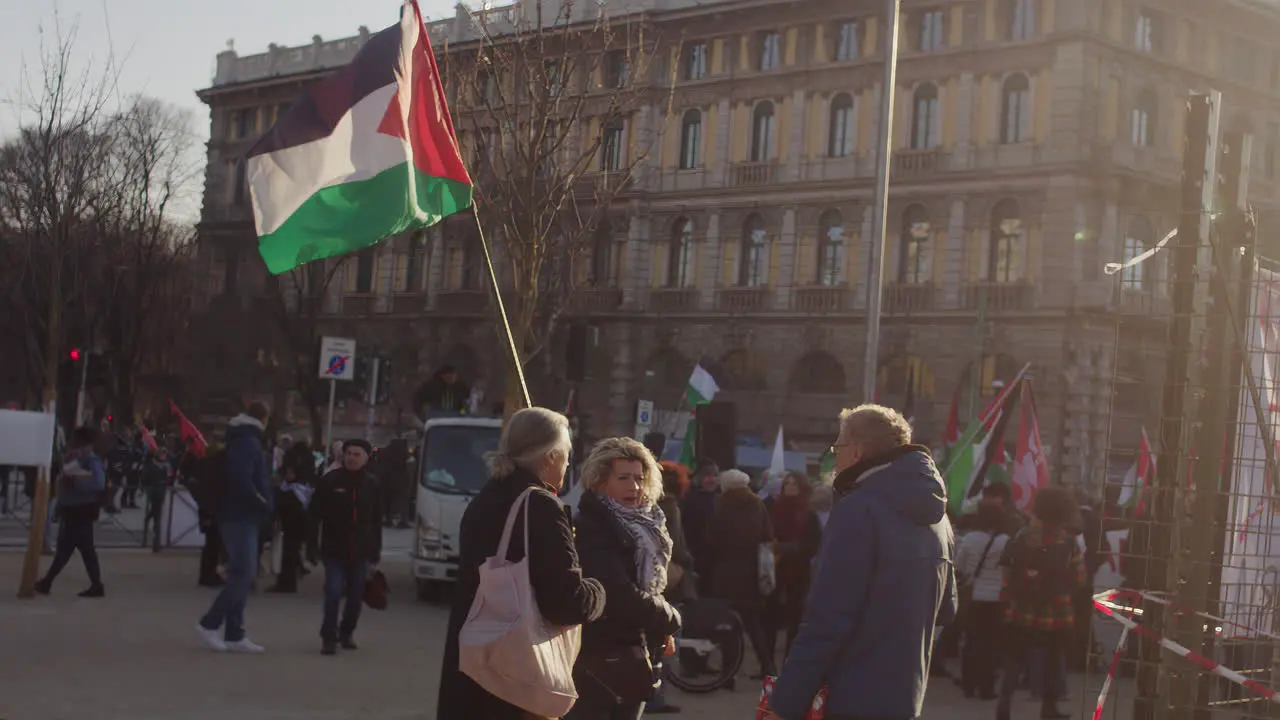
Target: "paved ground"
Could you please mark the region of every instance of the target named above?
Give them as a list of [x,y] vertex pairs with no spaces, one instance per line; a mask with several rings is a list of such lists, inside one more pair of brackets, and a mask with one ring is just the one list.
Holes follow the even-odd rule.
[[[174,551],[158,555],[128,549],[103,552],[108,598],[95,601],[74,597],[86,584],[81,564],[74,560],[49,597],[24,602],[14,598],[22,554],[0,550],[0,720],[211,720],[232,717],[242,720],[433,719],[446,614],[445,608],[415,601],[404,560],[389,558],[383,567],[393,582],[392,608],[383,613],[366,611],[358,634],[361,650],[331,658],[318,655],[319,598],[317,576],[304,581],[303,592],[295,596],[256,595],[251,599],[247,624],[251,637],[268,647],[267,655],[250,657],[213,654],[199,644],[192,628],[213,594],[195,586],[197,558],[192,552]],[[693,697],[671,694],[687,710],[681,717],[699,720],[748,720],[754,716],[756,692],[744,676],[738,691]],[[932,683],[924,718],[990,720],[994,709],[991,704],[964,700],[949,681]],[[1082,692],[1079,677],[1072,708],[1087,717],[1097,693]],[[1037,718],[1036,707],[1026,702],[1014,718]],[[1129,695],[1123,683],[1118,694]]]

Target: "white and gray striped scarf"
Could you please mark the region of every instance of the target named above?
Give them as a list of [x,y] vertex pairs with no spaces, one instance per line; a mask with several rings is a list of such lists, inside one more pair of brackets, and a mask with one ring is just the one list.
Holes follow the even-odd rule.
[[601,493],[602,504],[635,542],[636,550],[634,559],[637,571],[638,585],[641,590],[654,594],[662,594],[667,587],[668,567],[672,553],[672,541],[666,529],[664,513],[656,503],[646,508],[629,508]]

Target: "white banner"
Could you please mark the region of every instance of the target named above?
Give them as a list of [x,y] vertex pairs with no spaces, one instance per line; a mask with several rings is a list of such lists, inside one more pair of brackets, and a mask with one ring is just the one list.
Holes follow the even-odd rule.
[[[1278,632],[1276,606],[1280,591],[1280,515],[1275,487],[1276,475],[1268,469],[1268,446],[1272,447],[1271,458],[1279,456],[1277,428],[1279,400],[1275,378],[1280,364],[1280,274],[1256,267],[1249,328],[1245,343],[1247,378],[1243,378],[1236,444],[1232,472],[1231,505],[1227,522],[1221,581],[1222,616],[1230,622],[1267,633]],[[1257,637],[1256,633],[1241,628],[1223,627],[1223,637]]]

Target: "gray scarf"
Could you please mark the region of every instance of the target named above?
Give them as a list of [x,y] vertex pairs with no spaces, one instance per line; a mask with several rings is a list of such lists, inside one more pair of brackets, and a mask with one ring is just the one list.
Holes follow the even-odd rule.
[[671,558],[673,544],[665,526],[665,514],[655,503],[646,508],[629,508],[602,494],[600,499],[603,506],[633,540],[636,548],[634,561],[636,565],[639,589],[659,596],[665,591],[667,584],[668,566]]

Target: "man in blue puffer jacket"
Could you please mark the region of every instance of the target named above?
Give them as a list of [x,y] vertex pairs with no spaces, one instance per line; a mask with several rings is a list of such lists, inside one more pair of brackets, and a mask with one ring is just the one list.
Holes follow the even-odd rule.
[[949,624],[955,617],[957,600],[953,562],[954,535],[945,514],[946,494],[942,480],[925,447],[911,445],[911,427],[898,411],[874,405],[865,405],[842,413],[839,439],[833,447],[838,472],[833,486],[838,499],[830,515],[802,624],[770,698],[771,716],[785,720],[802,720],[822,686],[828,687],[824,716],[829,720],[910,720],[920,716],[926,690],[935,626]]
[[[263,434],[269,413],[265,404],[254,402],[246,412],[231,419],[226,436],[224,494],[216,518],[227,557],[227,580],[211,607],[198,624],[197,631],[208,646],[217,651],[260,653],[265,649],[247,638],[243,627],[245,606],[257,573],[260,527],[272,514],[272,499],[267,458],[263,443]],[[225,623],[225,631],[220,639],[218,631]]]
[[65,459],[58,477],[57,504],[59,528],[54,559],[46,574],[36,585],[36,591],[45,596],[51,592],[52,583],[76,551],[80,552],[92,586],[78,595],[88,598],[100,598],[106,595],[101,581],[99,560],[94,541],[94,526],[99,516],[100,498],[106,486],[104,466],[94,448],[98,435],[91,427],[76,428],[72,435],[72,447]]

